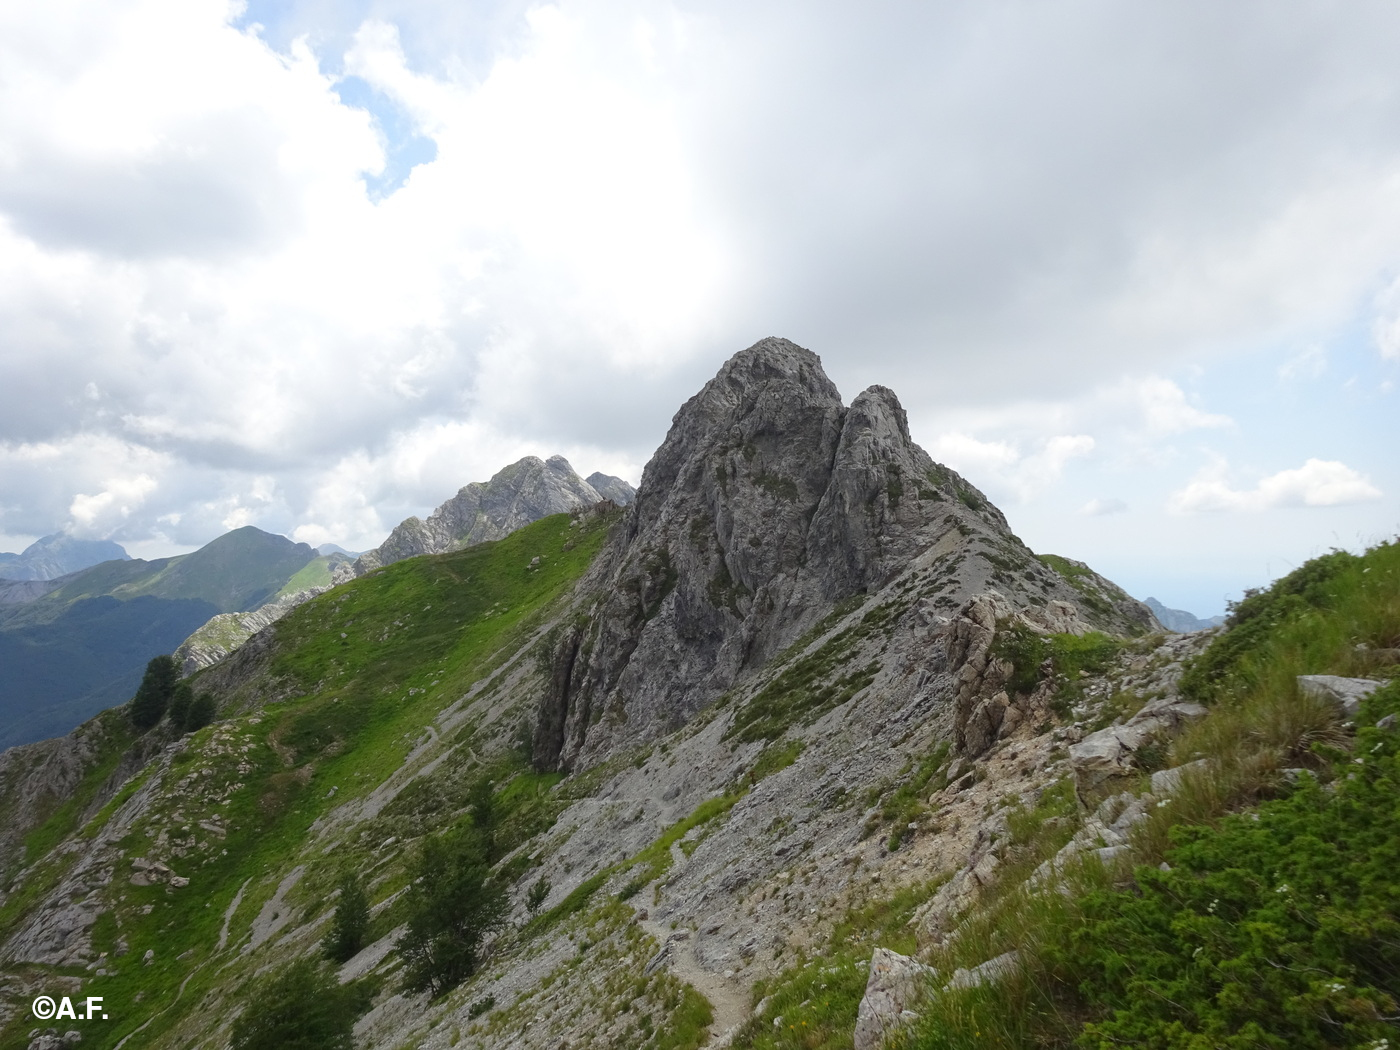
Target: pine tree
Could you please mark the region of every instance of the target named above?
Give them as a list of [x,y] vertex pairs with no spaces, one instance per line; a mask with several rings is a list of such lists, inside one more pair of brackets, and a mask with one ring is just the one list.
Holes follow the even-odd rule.
[[324,954],[334,962],[343,963],[358,953],[363,946],[369,923],[369,902],[358,878],[353,874],[346,874],[340,885],[340,894],[330,929],[322,943]]
[[168,710],[168,717],[173,727],[182,732],[187,732],[190,708],[194,701],[193,691],[189,683],[181,681],[175,686]]
[[353,1050],[353,1024],[371,1005],[368,989],[356,982],[343,986],[318,960],[303,958],[252,983],[245,995],[245,1007],[232,1025],[231,1050]]
[[173,657],[169,655],[160,655],[148,662],[141,684],[129,704],[129,715],[134,726],[142,730],[149,729],[160,721],[169,707],[179,680],[179,671]]
[[440,837],[429,837],[423,844],[410,872],[410,882],[405,893],[406,931],[395,946],[405,961],[407,987],[414,991],[427,989],[437,996],[461,983],[475,971],[481,945],[488,933],[504,924],[510,908],[506,888],[491,878],[489,856],[477,828],[468,828]]
[[208,693],[201,693],[196,696],[191,703],[185,719],[184,730],[188,732],[194,732],[212,722],[216,713],[215,699]]

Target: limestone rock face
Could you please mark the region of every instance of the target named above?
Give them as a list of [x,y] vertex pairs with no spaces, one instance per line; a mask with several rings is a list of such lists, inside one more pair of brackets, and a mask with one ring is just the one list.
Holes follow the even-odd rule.
[[1353,717],[1359,712],[1362,701],[1379,687],[1381,683],[1372,679],[1352,678],[1330,675],[1299,675],[1296,680],[1301,694],[1333,703],[1344,717]]
[[250,612],[218,614],[210,619],[181,644],[173,655],[184,677],[191,675],[222,660],[245,643],[248,639],[298,606],[329,589],[329,587],[312,587],[283,596]]
[[[502,469],[487,482],[469,483],[425,520],[413,516],[400,523],[381,546],[360,556],[355,563],[335,576],[336,583],[408,557],[432,553],[443,553],[485,541],[496,540],[543,517],[594,504],[605,498],[589,483],[580,478],[563,456],[554,456],[544,461],[530,455]],[[615,494],[625,495],[630,488],[623,480],[599,475]]]
[[598,494],[603,499],[610,500],[620,506],[628,506],[635,497],[636,490],[626,480],[616,477],[596,472],[584,479]]
[[885,1038],[916,1015],[910,1008],[917,1003],[937,974],[936,970],[915,960],[884,948],[876,948],[872,954],[866,991],[859,1005],[853,1040],[853,1050],[878,1050]]
[[1177,733],[1188,723],[1205,716],[1207,710],[1198,704],[1177,698],[1158,698],[1145,705],[1122,725],[1111,726],[1087,736],[1069,748],[1070,762],[1075,771],[1078,788],[1082,794],[1114,778],[1131,774],[1135,768],[1135,753],[1146,744]]
[[[847,408],[814,354],[784,339],[768,338],[734,356],[675,416],[666,438],[647,466],[628,514],[583,583],[592,596],[578,624],[553,640],[551,684],[539,704],[533,757],[541,768],[576,768],[612,751],[677,727],[774,656],[845,599],[875,592],[900,573],[944,558],[970,587],[989,584],[999,570],[970,549],[979,540],[989,549],[1004,548],[1023,572],[1005,583],[1020,605],[1060,600],[1059,621],[1072,621],[1076,591],[1034,559],[983,495],[954,472],[933,462],[911,439],[904,412],[892,390],[871,386]],[[1119,605],[1098,599],[1104,624],[1154,626],[1150,612],[1124,595]],[[1031,579],[1042,591],[1028,594]]]

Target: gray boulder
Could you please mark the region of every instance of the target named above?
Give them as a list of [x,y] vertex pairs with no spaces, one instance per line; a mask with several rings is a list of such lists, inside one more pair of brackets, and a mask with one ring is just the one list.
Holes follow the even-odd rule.
[[1019,961],[1019,953],[1013,949],[970,969],[960,968],[956,969],[945,990],[967,989],[998,982],[1013,972]]
[[1173,697],[1163,697],[1148,703],[1123,724],[1111,726],[1091,734],[1069,748],[1069,757],[1081,795],[1113,778],[1130,774],[1135,769],[1135,754],[1146,744],[1178,733],[1187,723],[1203,717],[1207,712],[1203,706]]
[[1333,703],[1344,717],[1351,718],[1359,712],[1361,702],[1382,684],[1374,680],[1327,675],[1301,675],[1296,677],[1299,690],[1304,695]]
[[890,1034],[918,1015],[912,1009],[937,978],[937,970],[886,948],[876,948],[872,954],[866,990],[859,1005],[853,1040],[853,1050],[876,1050]]

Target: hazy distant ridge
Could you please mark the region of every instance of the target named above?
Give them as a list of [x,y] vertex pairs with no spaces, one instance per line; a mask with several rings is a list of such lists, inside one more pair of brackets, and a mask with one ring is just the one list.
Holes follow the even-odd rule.
[[1157,599],[1150,597],[1143,601],[1152,611],[1162,625],[1173,631],[1180,633],[1190,633],[1222,625],[1225,621],[1225,616],[1218,616],[1207,619],[1199,618],[1187,611],[1167,608]]
[[0,552],[0,579],[19,581],[43,581],[52,580],[107,561],[116,560],[130,560],[128,553],[118,544],[109,540],[80,540],[62,533],[42,537],[19,554]]

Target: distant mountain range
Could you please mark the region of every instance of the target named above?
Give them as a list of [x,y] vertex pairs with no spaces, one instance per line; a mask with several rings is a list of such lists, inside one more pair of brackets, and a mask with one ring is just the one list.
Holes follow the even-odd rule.
[[109,540],[79,540],[60,532],[41,538],[20,553],[0,552],[0,580],[27,581],[43,581],[52,580],[107,561],[116,560],[129,560],[130,556],[120,545]]
[[[256,609],[298,578],[315,577],[316,562],[328,562],[309,547],[249,526],[227,533],[191,554],[151,561],[126,558],[106,561],[60,578],[52,589],[29,600],[0,605],[0,748],[60,734],[101,710],[129,699],[139,681],[145,664],[153,656],[173,651],[185,637],[218,613]],[[329,573],[323,565],[319,575],[328,581]]]
[[400,524],[378,549],[358,555],[331,543],[315,548],[248,526],[223,535],[191,554],[151,561],[131,559],[117,543],[74,540],[61,534],[43,538],[20,555],[0,555],[0,749],[63,734],[99,711],[130,699],[151,656],[175,652],[188,672],[207,666],[241,646],[251,635],[335,583],[417,554],[440,553],[503,537],[543,517],[610,499],[619,504],[630,502],[635,492],[626,481],[596,472],[584,481],[562,456],[546,460],[529,456],[501,470],[490,481],[468,484],[424,521],[413,516]]
[[1189,633],[1204,630],[1224,624],[1226,617],[1217,616],[1207,619],[1201,619],[1187,611],[1167,608],[1157,599],[1150,597],[1143,601],[1152,611],[1162,625],[1177,633]]

